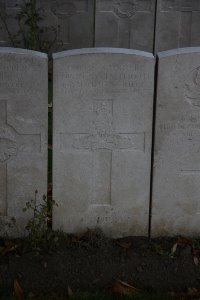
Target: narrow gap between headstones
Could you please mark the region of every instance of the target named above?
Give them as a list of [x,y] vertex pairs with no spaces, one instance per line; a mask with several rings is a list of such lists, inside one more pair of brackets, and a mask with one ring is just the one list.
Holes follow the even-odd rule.
[[96,43],[96,35],[95,37],[96,31],[96,0],[92,0],[94,1],[93,6],[93,47],[95,47]]
[[155,138],[155,134],[156,116],[156,107],[157,93],[157,89],[158,71],[158,58],[156,55],[155,66],[154,85],[154,100],[153,109],[152,128],[152,140],[151,157],[151,161],[150,180],[150,191],[149,210],[149,215],[148,234],[148,238],[151,239],[151,228],[152,210],[152,204],[153,200],[152,196],[153,192],[153,185],[154,161],[154,152]]
[[[51,202],[52,200],[52,159],[53,149],[52,145],[53,133],[53,125],[52,127],[53,119],[53,61],[52,56],[49,56],[48,59],[48,174],[47,188],[48,186],[47,196],[48,202]],[[49,216],[48,217],[49,221],[48,226],[50,228],[52,228],[52,214],[53,212],[51,211]]]
[[155,57],[156,54],[156,33],[157,23],[158,7],[158,0],[155,0],[155,11],[154,24],[154,28],[153,43],[153,53]]

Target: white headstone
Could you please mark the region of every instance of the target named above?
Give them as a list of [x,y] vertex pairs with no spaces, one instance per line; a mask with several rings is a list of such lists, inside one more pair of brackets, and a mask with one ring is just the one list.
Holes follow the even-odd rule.
[[200,46],[200,36],[199,32],[200,24],[200,0],[158,0],[157,14],[156,27],[156,34],[155,45],[156,51],[160,51],[178,48],[194,46]]
[[129,0],[131,1],[123,0],[97,0],[96,7],[95,41],[97,47],[115,47],[136,49],[139,50],[153,52],[154,34],[154,27],[155,11],[156,9],[155,4],[155,0]]
[[[5,234],[15,236],[23,234],[23,228],[27,221],[29,215],[21,211],[27,202],[34,198],[35,190],[38,190],[38,201],[41,200],[42,195],[47,193],[47,140],[48,124],[47,119],[48,115],[47,106],[48,101],[47,70],[47,55],[37,52],[27,50],[7,48],[0,48],[0,236]],[[8,227],[12,218],[16,218],[16,226]]]
[[123,49],[98,48],[69,51],[54,54],[54,115],[53,138],[54,142],[53,161],[53,198],[58,202],[58,207],[54,208],[53,217],[53,229],[62,229],[68,232],[76,232],[83,231],[89,228],[101,227],[106,233],[112,236],[120,236],[132,234],[141,235],[147,234],[148,220],[151,147],[151,137],[154,76],[154,57],[149,53]]
[[158,80],[155,143],[154,174],[153,194],[152,235],[174,235],[178,234],[199,235],[200,209],[200,48],[187,48],[185,49],[173,50],[160,53],[159,58]]

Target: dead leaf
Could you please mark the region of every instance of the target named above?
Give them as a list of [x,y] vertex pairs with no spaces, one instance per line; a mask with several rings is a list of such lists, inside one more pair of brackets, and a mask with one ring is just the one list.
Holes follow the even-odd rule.
[[129,249],[131,246],[131,242],[128,242],[118,241],[117,240],[116,245],[122,248]]
[[37,297],[31,292],[30,291],[27,297],[31,299],[35,297]]
[[48,262],[44,261],[43,260],[42,265],[44,268],[45,270],[47,267],[47,263]]
[[196,288],[188,288],[186,292],[173,292],[169,293],[170,296],[174,298],[187,297],[197,297],[198,295],[198,298],[200,294],[200,290]]
[[74,294],[71,288],[68,286],[68,296],[69,298],[74,296]]
[[118,294],[122,296],[132,296],[136,294],[136,293],[140,291],[136,288],[128,284],[127,283],[120,280],[115,280],[113,284],[112,283],[111,292],[112,292],[116,294]]
[[5,241],[4,244],[4,246],[1,246],[0,249],[0,253],[1,255],[5,255],[13,245],[13,243],[9,241]]
[[178,243],[175,243],[172,248],[171,251],[172,255],[173,254],[175,253],[177,249]]
[[193,244],[193,239],[188,237],[181,237],[181,236],[177,238],[177,241],[178,245],[190,245],[192,248]]
[[194,243],[192,239],[188,237],[183,237],[181,236],[177,238],[176,242],[173,246],[171,250],[171,252],[173,255],[176,251],[178,246],[190,246],[191,248],[192,249],[193,249],[193,245]]
[[188,296],[196,296],[200,294],[200,290],[196,288],[188,288],[187,295]]
[[195,265],[198,266],[199,260],[197,256],[193,256],[193,260]]
[[6,254],[8,252],[10,252],[16,250],[20,245],[18,244],[14,245],[16,244],[12,244],[14,243],[10,241],[5,241],[4,244],[4,246],[1,246],[0,249],[0,255],[2,255],[2,256]]
[[24,298],[24,294],[22,289],[17,279],[15,279],[14,282],[14,293],[15,297],[19,300],[23,300]]
[[71,234],[70,237],[72,243],[75,243],[79,241],[80,240],[79,237],[78,237],[75,235]]

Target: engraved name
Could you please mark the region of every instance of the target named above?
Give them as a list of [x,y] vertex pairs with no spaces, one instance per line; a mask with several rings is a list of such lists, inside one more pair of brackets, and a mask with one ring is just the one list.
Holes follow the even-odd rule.
[[74,90],[76,86],[82,87],[95,88],[103,88],[108,85],[112,87],[121,88],[127,88],[140,89],[144,81],[146,82],[151,80],[151,77],[148,71],[144,72],[140,70],[139,66],[135,65],[130,66],[126,65],[120,67],[111,67],[111,72],[108,68],[104,68],[104,70],[97,72],[94,67],[89,67],[73,66],[69,67],[67,73],[63,74],[63,81],[62,86],[67,89]]

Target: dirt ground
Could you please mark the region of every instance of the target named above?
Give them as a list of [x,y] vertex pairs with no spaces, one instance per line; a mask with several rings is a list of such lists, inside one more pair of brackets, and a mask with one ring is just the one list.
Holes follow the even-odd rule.
[[188,291],[200,292],[200,274],[199,251],[200,241],[187,238],[159,238],[150,240],[145,237],[131,237],[115,240],[109,239],[104,236],[101,231],[89,231],[81,236],[74,236],[70,235],[60,237],[52,249],[46,250],[39,253],[25,249],[23,241],[16,241],[0,240],[0,296],[13,295],[13,289],[14,281],[18,283],[23,291],[27,295],[39,295],[54,292],[66,291],[68,289],[75,291],[90,292],[105,291],[111,289],[114,282],[120,280],[142,291],[152,293],[166,293],[170,292],[175,294],[188,293]]

